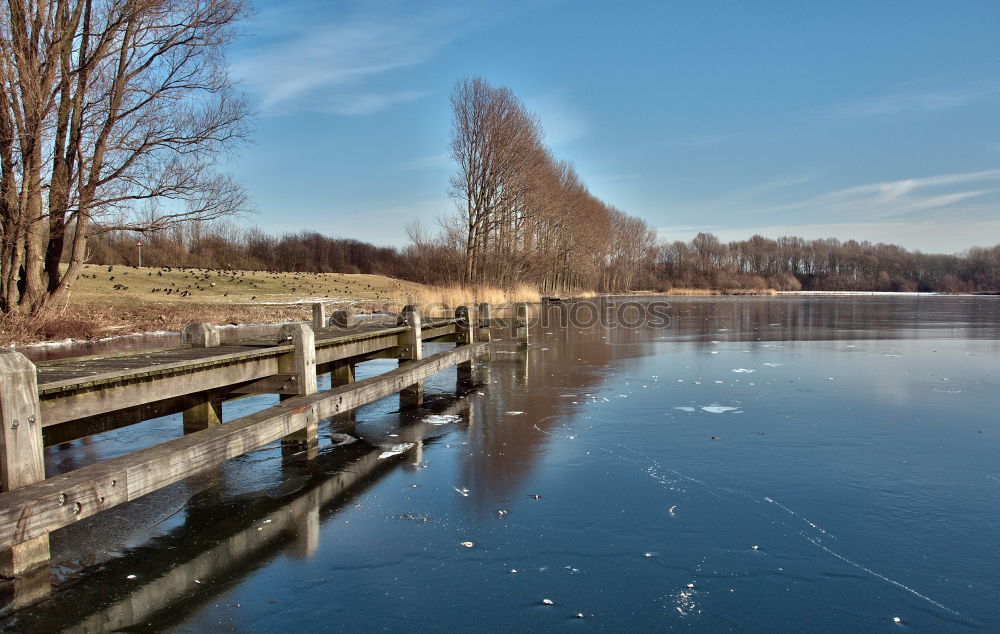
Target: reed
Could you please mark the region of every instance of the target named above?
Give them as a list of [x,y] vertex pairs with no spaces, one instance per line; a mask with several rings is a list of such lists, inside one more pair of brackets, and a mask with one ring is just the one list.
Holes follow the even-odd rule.
[[535,287],[528,285],[521,285],[509,290],[493,287],[482,286],[476,287],[466,287],[459,285],[429,286],[416,291],[412,297],[412,301],[431,311],[434,316],[440,316],[460,305],[474,305],[485,302],[495,306],[501,306],[518,302],[538,303],[541,299],[541,295]]

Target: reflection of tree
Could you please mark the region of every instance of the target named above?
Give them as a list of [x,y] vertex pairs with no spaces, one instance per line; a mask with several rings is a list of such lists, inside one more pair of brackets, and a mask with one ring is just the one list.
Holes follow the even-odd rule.
[[[662,328],[624,328],[601,324],[588,328],[564,327],[566,314],[553,313],[533,324],[527,358],[515,354],[513,344],[494,352],[488,397],[474,401],[477,431],[469,436],[471,449],[461,468],[462,484],[474,491],[473,502],[481,513],[493,513],[499,504],[514,495],[532,493],[519,489],[552,441],[557,429],[579,410],[572,402],[586,400],[585,394],[602,383],[609,369],[619,366],[623,360],[656,354],[663,342],[685,342],[708,350],[716,347],[712,342],[759,342],[844,340],[869,338],[936,337],[955,325],[982,325],[978,333],[963,332],[962,337],[997,338],[1000,304],[990,298],[949,299],[933,298],[771,298],[721,297],[692,299],[669,297],[670,326]],[[594,310],[616,315],[616,302],[636,302],[636,298],[603,300]],[[512,411],[524,411],[524,415],[507,415]]]
[[[519,490],[534,466],[548,450],[548,444],[558,439],[551,436],[579,408],[572,402],[588,400],[584,395],[602,383],[609,369],[621,360],[651,355],[659,330],[615,328],[601,323],[588,328],[562,328],[559,324],[565,315],[551,314],[549,321],[539,320],[531,330],[531,344],[526,355],[516,353],[512,342],[506,341],[494,352],[487,398],[477,399],[473,404],[478,429],[469,436],[470,450],[460,469],[462,484],[476,493],[471,499],[481,514],[494,513],[498,504],[515,495],[531,493]],[[571,304],[547,308],[553,311],[569,311]],[[524,415],[511,415],[506,412],[524,412]],[[578,398],[565,397],[574,393]]]

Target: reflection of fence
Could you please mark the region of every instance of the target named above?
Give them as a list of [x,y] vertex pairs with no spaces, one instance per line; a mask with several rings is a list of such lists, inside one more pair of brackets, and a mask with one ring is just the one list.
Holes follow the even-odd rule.
[[[469,309],[460,306],[454,318],[421,321],[419,310],[407,306],[395,324],[355,324],[350,315],[336,314],[329,320],[338,326],[312,328],[305,324],[289,324],[281,328],[278,341],[250,340],[219,345],[218,332],[208,324],[191,324],[183,332],[184,347],[145,353],[44,363],[37,368],[19,353],[0,353],[0,476],[5,492],[0,495],[0,575],[14,576],[49,563],[48,533],[81,519],[135,499],[233,457],[280,439],[284,446],[315,456],[319,421],[399,392],[402,406],[421,404],[423,380],[451,365],[459,365],[459,380],[468,376],[473,360],[485,354],[489,333],[489,305],[481,305],[479,328],[474,328]],[[43,444],[55,444],[176,412],[183,412],[184,437],[44,480]],[[262,393],[279,393],[281,404],[221,425],[221,404],[224,399]],[[398,358],[399,369],[355,383],[354,365],[375,358]],[[455,342],[457,348],[423,358],[424,342]],[[526,343],[526,331],[521,324],[525,309],[520,307],[512,330],[520,343]],[[331,372],[333,388],[317,393],[317,373]],[[314,311],[314,326],[327,323],[321,306]]]
[[[253,513],[228,513],[223,509],[202,507],[186,514],[184,523],[159,538],[157,545],[140,548],[100,569],[96,583],[73,585],[60,600],[24,614],[18,626],[26,631],[45,631],[64,628],[84,632],[101,632],[140,627],[151,629],[148,621],[164,610],[173,610],[179,600],[203,605],[229,589],[229,579],[288,548],[292,556],[308,556],[319,546],[321,522],[402,463],[420,459],[424,435],[436,427],[419,422],[408,425],[401,435],[415,444],[414,449],[389,459],[378,458],[384,449],[359,442],[316,457],[314,476],[304,488],[277,500],[265,495],[254,501]],[[458,400],[441,413],[471,415],[467,400]],[[139,573],[126,585],[119,582],[130,573]]]

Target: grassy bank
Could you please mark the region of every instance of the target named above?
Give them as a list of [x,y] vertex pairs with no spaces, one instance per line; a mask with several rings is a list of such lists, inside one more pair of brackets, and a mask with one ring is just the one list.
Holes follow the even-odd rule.
[[211,270],[87,265],[76,283],[66,304],[39,317],[8,316],[0,318],[0,345],[26,344],[49,340],[92,339],[140,332],[175,331],[194,321],[222,324],[271,323],[311,319],[311,303],[318,301],[342,304],[358,312],[378,310],[398,310],[403,304],[412,303],[427,307],[435,305],[453,307],[464,303],[487,302],[497,305],[517,301],[538,301],[540,297],[536,289],[524,287],[508,292],[492,288],[468,289],[456,286],[429,286],[377,275],[325,273],[270,273],[258,271],[215,271]]
[[[407,303],[419,304],[433,316],[443,316],[457,305],[487,302],[495,306],[519,302],[539,302],[542,296],[535,287],[521,286],[509,291],[496,288],[468,288],[460,286],[428,286],[378,275],[327,273],[271,273],[259,271],[221,271],[215,270],[87,265],[76,282],[66,304],[39,317],[8,316],[0,318],[0,345],[27,344],[50,340],[91,339],[142,332],[177,331],[189,322],[202,321],[219,325],[299,321],[311,319],[311,303],[320,301],[347,306],[358,313],[385,310],[397,311]],[[700,296],[726,294],[774,294],[774,290],[760,291],[728,291],[674,288],[664,293],[634,293],[654,295]],[[596,293],[574,293],[575,298],[594,297]]]

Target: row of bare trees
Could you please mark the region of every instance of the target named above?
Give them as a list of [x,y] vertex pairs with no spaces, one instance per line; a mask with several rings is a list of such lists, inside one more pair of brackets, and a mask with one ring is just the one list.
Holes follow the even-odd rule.
[[909,251],[896,245],[831,239],[806,240],[796,237],[766,238],[756,235],[747,240],[722,243],[711,233],[700,233],[691,242],[678,241],[659,245],[650,279],[654,285],[699,288],[771,288],[785,290],[937,291],[941,292],[1000,291],[1000,245],[989,248],[972,248],[959,255],[928,254]]
[[115,230],[100,232],[88,240],[88,263],[136,266],[139,260],[137,242],[141,241],[142,262],[144,266],[161,267],[180,267],[298,272],[372,273],[401,278],[408,278],[413,267],[409,255],[393,247],[381,247],[353,239],[328,237],[316,232],[302,232],[277,236],[266,233],[258,227],[224,221],[188,223],[142,233]]
[[[459,80],[451,97],[452,114],[451,157],[457,168],[451,180],[451,194],[456,203],[456,214],[444,219],[442,233],[430,239],[419,226],[410,229],[419,260],[429,265],[444,251],[463,252],[461,274],[454,280],[468,285],[489,285],[508,288],[523,284],[537,285],[544,292],[561,292],[576,289],[629,290],[639,262],[655,244],[655,234],[642,220],[630,217],[593,196],[571,164],[555,159],[543,142],[542,126],[536,118],[508,88],[495,86],[478,77]],[[433,274],[454,279],[454,273],[434,266]]]
[[[956,292],[1000,290],[1000,246],[970,249],[959,255],[926,254],[887,244],[829,239],[813,240],[791,237],[772,239],[756,236],[746,240],[723,243],[710,233],[701,233],[689,242],[656,242],[646,224],[619,212],[611,214],[612,235],[603,261],[587,290],[664,290],[675,288],[736,289],[926,291]],[[88,261],[97,264],[138,264],[137,240],[141,239],[144,265],[311,272],[373,273],[433,284],[461,283],[466,269],[464,245],[427,237],[417,224],[410,225],[414,243],[402,249],[382,247],[352,239],[328,237],[313,231],[273,236],[253,226],[217,221],[208,223],[189,223],[143,233],[116,230],[102,231],[88,240]]]
[[9,0],[0,7],[0,302],[0,313],[36,312],[63,299],[85,260],[87,241],[99,230],[165,227],[177,222],[219,217],[243,208],[245,201],[243,189],[213,169],[217,156],[247,133],[248,104],[233,91],[221,50],[234,34],[233,25],[245,12],[243,0]]

